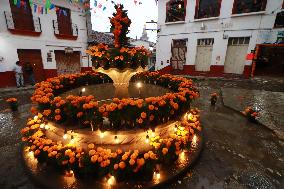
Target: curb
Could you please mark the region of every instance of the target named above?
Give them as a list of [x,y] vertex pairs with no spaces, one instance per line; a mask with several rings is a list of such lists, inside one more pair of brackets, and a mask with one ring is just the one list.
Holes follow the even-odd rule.
[[33,90],[36,88],[33,86],[27,86],[29,87],[15,88],[6,88],[0,89],[0,94],[12,93],[11,92],[13,93],[15,92],[19,92]]

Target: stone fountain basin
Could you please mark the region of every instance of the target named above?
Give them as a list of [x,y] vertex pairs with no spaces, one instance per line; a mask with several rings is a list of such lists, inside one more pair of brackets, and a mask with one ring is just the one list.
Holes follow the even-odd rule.
[[53,167],[46,164],[40,164],[37,160],[32,157],[30,157],[23,147],[22,150],[22,158],[25,169],[29,176],[40,188],[57,189],[90,189],[88,188],[97,189],[126,189],[141,188],[145,189],[156,188],[162,188],[168,184],[175,181],[187,172],[189,168],[191,168],[197,160],[202,150],[203,142],[203,138],[202,133],[196,133],[197,138],[197,142],[194,144],[192,143],[189,151],[183,152],[176,161],[168,165],[159,165],[160,172],[160,177],[158,180],[157,176],[153,175],[153,179],[149,181],[140,181],[140,182],[129,179],[129,181],[121,182],[115,182],[114,184],[110,185],[108,181],[109,178],[107,176],[100,179],[86,178],[77,178],[73,175],[74,176],[67,176],[63,174]]
[[[52,122],[48,122],[49,129],[45,131],[46,137],[55,141],[61,141],[65,144],[70,143],[71,139],[71,135],[73,135],[74,139],[76,145],[80,145],[83,149],[87,150],[87,145],[91,143],[95,144],[98,148],[99,146],[110,149],[115,151],[119,148],[124,151],[133,150],[138,150],[141,152],[152,150],[154,148],[150,144],[151,137],[155,136],[159,136],[162,138],[168,138],[170,134],[174,133],[175,124],[179,125],[179,121],[170,121],[159,125],[155,127],[155,131],[154,133],[150,130],[146,131],[143,129],[136,129],[124,131],[105,131],[103,132],[99,130],[95,131],[91,131],[90,127],[81,128],[83,127],[76,127],[70,128],[67,132],[68,138],[64,141],[63,138],[65,128],[63,125]],[[148,135],[150,139],[148,143],[146,141],[146,136]],[[115,136],[117,136],[117,140],[115,140]]]
[[161,96],[174,91],[171,90],[157,85],[151,84],[142,83],[142,87],[140,89],[140,94],[139,96],[139,91],[137,87],[137,83],[133,82],[130,82],[128,88],[127,93],[123,96],[116,96],[115,93],[116,89],[112,83],[108,83],[92,85],[82,86],[68,91],[61,94],[60,96],[65,98],[69,95],[79,95],[80,91],[84,88],[85,88],[85,92],[81,95],[92,95],[96,98],[95,99],[100,101],[103,100],[111,99],[116,97],[125,98],[143,98]]

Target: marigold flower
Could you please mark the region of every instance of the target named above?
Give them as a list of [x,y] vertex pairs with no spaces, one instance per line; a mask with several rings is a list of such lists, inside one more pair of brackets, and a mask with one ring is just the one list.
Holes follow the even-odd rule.
[[147,153],[144,154],[144,159],[147,159],[151,156]]
[[162,152],[164,155],[168,153],[168,149],[167,148],[163,148],[162,151]]
[[154,115],[151,114],[149,118],[150,121],[153,121],[154,119]]
[[149,110],[154,110],[155,107],[152,105],[150,105],[148,106]]
[[145,119],[147,115],[145,112],[142,112],[141,114],[141,118]]
[[137,159],[137,163],[139,167],[140,165],[140,167],[144,165],[145,163],[145,162],[144,158],[139,158],[141,159]]
[[51,110],[49,109],[47,109],[43,111],[43,115],[48,116],[51,114]]
[[130,165],[134,165],[135,164],[135,160],[134,159],[130,159],[129,162]]
[[123,161],[119,163],[119,167],[120,169],[124,169],[126,166],[125,161],[124,163]]
[[144,123],[143,122],[143,119],[141,118],[140,118],[136,121],[140,124]]
[[102,105],[100,108],[99,106],[99,111],[100,113],[104,113],[105,111],[105,109]]
[[78,119],[79,118],[83,116],[83,112],[78,112],[77,115]]
[[114,164],[114,170],[116,170],[120,167],[119,166],[118,164]]
[[57,121],[61,120],[61,115],[56,115],[55,118],[56,122]]
[[92,149],[96,146],[92,143],[90,143],[89,145],[88,143],[88,148],[91,149]]

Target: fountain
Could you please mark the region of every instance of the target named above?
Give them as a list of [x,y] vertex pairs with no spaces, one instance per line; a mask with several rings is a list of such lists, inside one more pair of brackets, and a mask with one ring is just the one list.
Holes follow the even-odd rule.
[[110,48],[106,45],[102,44],[91,46],[86,52],[93,57],[93,61],[96,63],[100,62],[101,63],[94,66],[93,69],[94,71],[106,74],[113,80],[113,84],[116,90],[115,96],[119,97],[123,97],[127,96],[128,87],[131,77],[137,73],[141,72],[146,71],[146,67],[148,59],[150,52],[143,47],[129,47],[128,39],[125,35],[129,32],[128,27],[130,26],[131,22],[127,15],[127,11],[123,9],[123,5],[115,5],[116,12],[110,20],[112,25],[111,30],[114,35],[114,46]]
[[[110,20],[112,24],[112,30],[114,34],[114,44],[112,48],[104,44],[91,45],[87,51],[93,58],[94,64],[93,72],[60,76],[51,78],[36,85],[35,91],[31,99],[37,106],[34,117],[29,119],[25,128],[21,131],[25,145],[23,152],[23,161],[32,178],[45,188],[75,188],[79,189],[92,188],[113,188],[124,189],[136,188],[138,184],[143,188],[161,187],[170,181],[176,179],[188,169],[198,157],[202,146],[202,132],[200,121],[199,110],[190,108],[191,101],[199,96],[199,92],[193,85],[192,80],[167,74],[163,76],[157,72],[145,72],[149,52],[144,47],[128,47],[127,36],[128,28],[131,22],[122,5],[115,5],[116,12]],[[89,86],[105,85],[112,80],[115,90],[115,98],[107,99],[111,102],[102,99],[98,100],[95,96],[87,94]],[[142,97],[140,87],[145,84],[162,87],[168,92],[157,94],[149,89],[148,94],[153,94],[153,96]],[[127,98],[130,80],[137,82],[139,93],[138,98]],[[81,90],[78,97],[78,86]],[[104,124],[107,119],[109,124]]]

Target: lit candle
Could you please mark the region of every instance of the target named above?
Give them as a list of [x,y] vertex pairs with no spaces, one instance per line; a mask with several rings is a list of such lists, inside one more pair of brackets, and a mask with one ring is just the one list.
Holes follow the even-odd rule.
[[182,151],[179,156],[179,159],[182,161],[186,160],[185,159],[185,153],[186,152]]
[[153,129],[151,135],[153,137],[155,137],[155,129]]
[[190,112],[188,115],[188,120],[193,121],[193,116]]
[[114,176],[112,176],[107,180],[107,184],[110,185],[114,185],[116,182],[116,180]]
[[159,171],[156,175],[157,179],[160,179],[160,174]]
[[195,147],[196,147],[198,138],[197,137],[195,134],[192,139],[192,146]]
[[47,130],[49,129],[49,125],[46,124],[45,127],[46,131]]
[[118,138],[119,137],[115,136],[114,139],[116,143],[118,142]]
[[137,88],[141,88],[142,86],[141,82],[138,82],[137,84]]
[[139,94],[139,98],[141,95],[141,89],[142,85],[140,81],[139,83],[138,81],[137,86]]
[[29,157],[34,158],[34,152],[32,151],[31,150],[28,154]]
[[38,116],[34,116],[34,120],[37,121],[38,120]]
[[43,124],[40,124],[40,128],[43,129],[45,128],[45,124],[41,123]]
[[174,132],[177,132],[178,127],[175,123]]
[[98,130],[100,138],[104,138],[105,134],[105,133],[100,130]]
[[161,176],[159,171],[154,171],[154,178],[155,180],[159,180]]
[[148,143],[149,143],[149,135],[147,133],[145,142]]
[[75,140],[73,135],[71,135],[71,138],[70,143],[73,144],[75,143]]
[[86,88],[82,88],[81,92],[82,91],[83,94],[86,90]]
[[64,132],[63,138],[65,141],[68,137],[66,128]]

